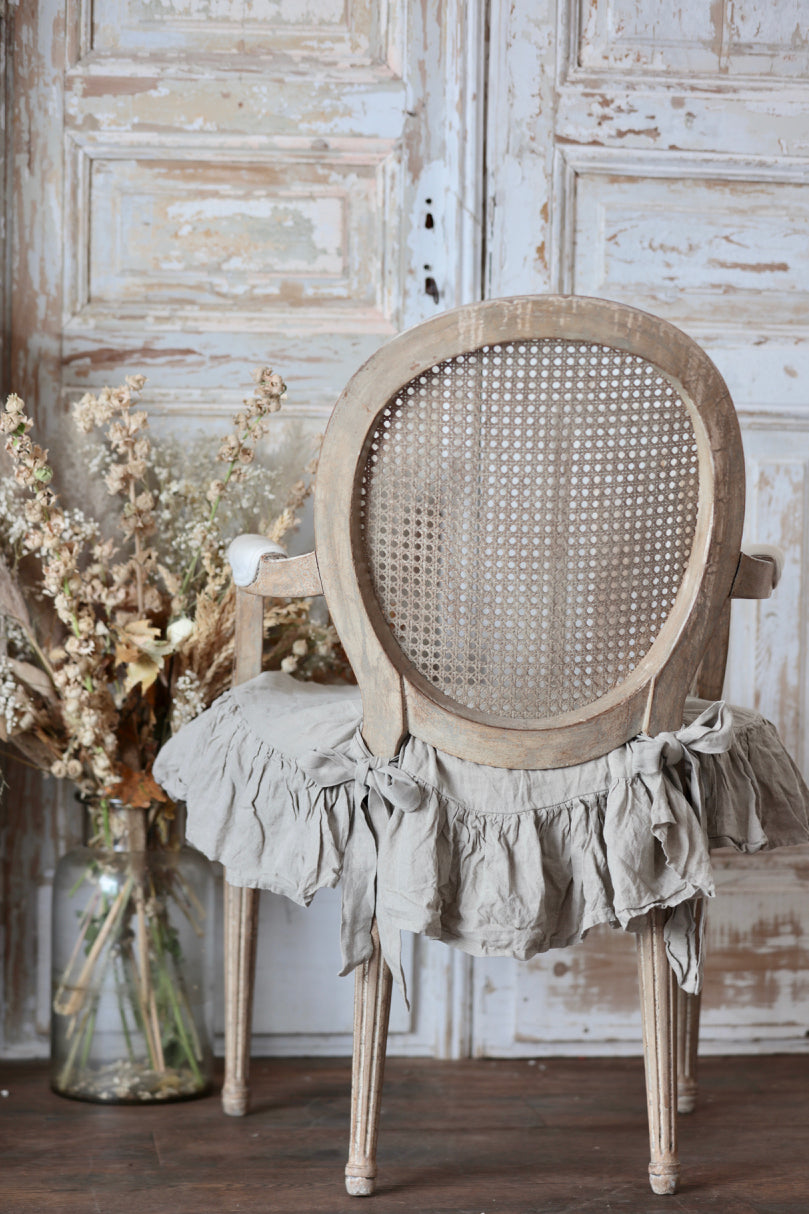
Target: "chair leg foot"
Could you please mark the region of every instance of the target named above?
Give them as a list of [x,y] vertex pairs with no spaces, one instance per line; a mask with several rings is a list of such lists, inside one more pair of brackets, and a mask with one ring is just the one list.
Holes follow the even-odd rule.
[[371,1196],[375,1192],[376,1184],[375,1176],[358,1176],[346,1174],[345,1184],[348,1195],[360,1197]]
[[222,1111],[229,1116],[244,1116],[248,1112],[249,1100],[249,1087],[245,1084],[239,1085],[233,1084],[228,1087],[223,1087],[221,1094]]
[[649,1166],[650,1185],[653,1192],[658,1195],[673,1195],[679,1190],[680,1168],[679,1163],[656,1163]]

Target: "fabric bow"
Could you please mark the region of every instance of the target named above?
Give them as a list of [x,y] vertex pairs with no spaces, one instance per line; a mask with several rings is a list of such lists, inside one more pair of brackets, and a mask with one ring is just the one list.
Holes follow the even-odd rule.
[[372,952],[371,929],[376,915],[382,954],[401,988],[409,1008],[402,966],[400,933],[388,920],[381,907],[377,907],[376,886],[378,845],[385,832],[391,809],[398,809],[408,814],[419,809],[423,793],[414,778],[399,768],[397,760],[387,760],[371,754],[358,730],[345,749],[313,750],[299,760],[304,772],[318,785],[329,788],[349,783],[353,784],[353,808],[352,823],[344,853],[342,875],[341,943],[344,975],[369,958]]
[[694,756],[698,753],[722,753],[729,749],[732,741],[733,727],[732,713],[723,700],[710,705],[690,724],[675,732],[663,732],[653,737],[641,734],[630,743],[633,760],[633,770],[638,774],[653,774],[662,770],[664,766],[673,767],[685,759],[691,771],[697,766]]
[[[715,754],[725,752],[730,748],[733,736],[733,714],[723,701],[710,704],[691,724],[675,732],[663,732],[653,737],[640,735],[628,743],[633,773],[645,779],[653,795],[653,829],[666,851],[668,861],[685,879],[686,859],[694,840],[674,837],[670,828],[671,814],[665,803],[670,795],[685,801],[684,810],[691,806],[703,834],[699,843],[706,888],[701,892],[713,894],[701,788],[699,780],[699,754]],[[705,917],[696,914],[694,899],[690,898],[674,907],[666,922],[664,933],[667,955],[681,989],[696,995],[702,986]],[[681,763],[687,777],[687,796],[680,777]],[[693,859],[688,867],[694,871]]]
[[356,757],[345,750],[334,749],[314,750],[302,758],[300,762],[307,775],[322,787],[333,787],[353,781],[355,807],[359,808],[366,797],[377,805],[378,801],[409,813],[419,808],[421,800],[421,791],[416,781],[398,767],[396,760],[386,760],[373,755],[368,749],[358,732],[350,743],[351,750],[359,751]]

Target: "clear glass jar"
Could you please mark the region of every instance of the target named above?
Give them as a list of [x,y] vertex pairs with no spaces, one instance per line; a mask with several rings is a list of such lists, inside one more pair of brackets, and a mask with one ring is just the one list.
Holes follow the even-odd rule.
[[210,864],[198,853],[171,840],[166,846],[152,846],[149,811],[104,803],[102,846],[76,847],[61,859],[54,878],[52,934],[53,994],[51,1024],[51,1086],[62,1095],[95,1102],[138,1103],[179,1100],[205,1094],[212,1080],[210,951],[213,886]]

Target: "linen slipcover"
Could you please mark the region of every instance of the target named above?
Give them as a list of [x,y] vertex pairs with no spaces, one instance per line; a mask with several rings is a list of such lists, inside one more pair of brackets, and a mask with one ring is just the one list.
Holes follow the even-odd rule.
[[307,684],[273,671],[235,687],[171,739],[158,755],[153,772],[170,796],[186,801],[188,840],[210,858],[223,862],[233,885],[266,889],[306,906],[321,887],[342,884],[342,974],[371,956],[371,922],[376,915],[384,957],[402,985],[399,931],[422,933],[476,955],[509,955],[521,959],[578,941],[597,923],[634,930],[651,907],[671,908],[666,927],[666,949],[680,986],[695,994],[701,987],[701,949],[693,914],[693,898],[715,895],[709,849],[728,845],[745,852],[809,841],[809,791],[770,721],[747,709],[689,699],[682,730],[654,738],[640,736],[600,758],[567,768],[541,771],[507,770],[464,761],[408,736],[392,763],[372,757],[361,738],[361,701],[358,687]]

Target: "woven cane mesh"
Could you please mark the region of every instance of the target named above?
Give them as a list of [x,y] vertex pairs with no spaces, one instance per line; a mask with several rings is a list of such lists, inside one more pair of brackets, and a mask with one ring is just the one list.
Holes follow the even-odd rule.
[[624,680],[649,650],[672,607],[692,548],[698,509],[697,443],[688,410],[668,381],[646,360],[600,344],[545,339],[505,343],[456,356],[410,381],[386,406],[371,437],[361,490],[361,527],[368,571],[378,603],[400,648],[422,675],[458,704],[502,719],[538,719],[588,705]]

